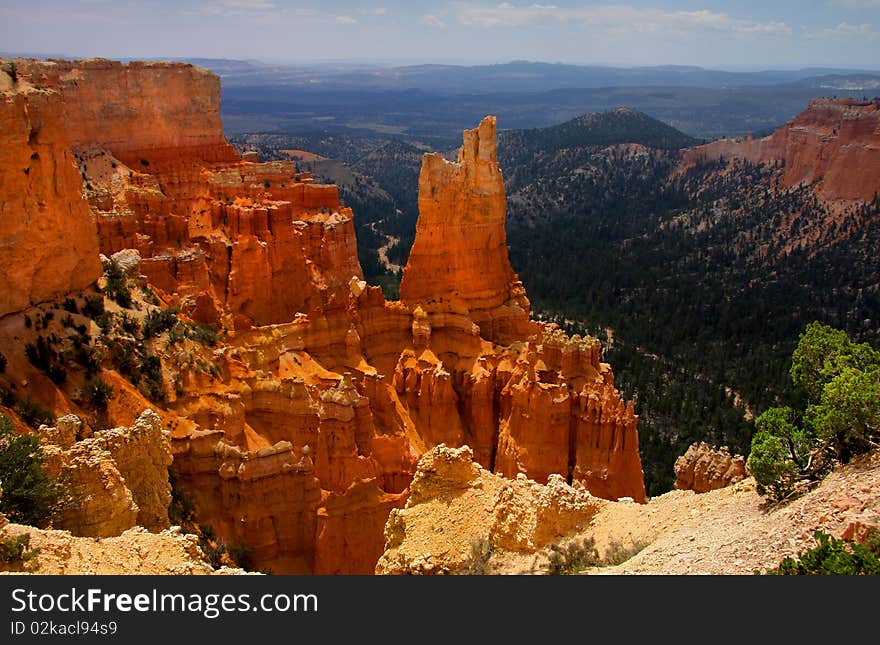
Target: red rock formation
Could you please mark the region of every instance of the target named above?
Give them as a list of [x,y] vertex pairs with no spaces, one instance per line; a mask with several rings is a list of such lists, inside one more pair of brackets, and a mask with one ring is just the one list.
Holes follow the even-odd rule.
[[[504,187],[495,156],[495,117],[468,132],[457,164],[427,155],[420,180],[420,216],[417,239],[404,275],[403,302],[389,303],[360,277],[351,211],[340,205],[336,187],[317,185],[288,162],[258,163],[239,159],[223,139],[218,115],[219,85],[215,76],[183,64],[120,64],[103,61],[40,63],[23,62],[21,76],[59,95],[82,178],[103,254],[133,249],[131,272],[143,275],[165,304],[179,306],[191,319],[218,324],[225,333],[215,349],[154,345],[161,357],[168,401],[159,414],[170,433],[179,486],[194,497],[198,522],[210,525],[222,541],[250,545],[256,565],[280,573],[368,573],[382,551],[385,517],[405,502],[418,457],[436,444],[471,445],[480,465],[512,477],[522,473],[539,481],[578,481],[598,496],[644,498],[633,410],[619,399],[609,366],[599,363],[598,341],[568,338],[528,319],[529,303],[506,255]],[[110,418],[128,423],[143,409],[143,396],[114,372],[104,371],[116,394],[106,410]],[[62,410],[69,395],[50,384]],[[116,119],[108,128],[98,127],[103,114]]]
[[2,257],[0,264],[0,316],[23,309],[32,304],[49,300],[86,287],[97,279],[101,273],[93,218],[82,195],[82,182],[69,148],[69,133],[65,126],[65,109],[62,96],[58,92],[30,86],[21,78],[15,84],[5,71],[0,71],[0,241]]
[[238,156],[223,136],[219,113],[220,103],[220,82],[216,75],[195,66],[161,62],[133,62],[126,64],[102,58],[74,61],[61,60],[43,61],[19,60],[16,67],[19,75],[35,86],[59,90],[68,106],[63,121],[72,145],[100,144],[124,163],[135,168],[145,159],[149,164],[182,161],[197,158],[207,161],[230,162],[238,160]]
[[505,231],[506,201],[502,174],[496,158],[496,118],[491,116],[483,119],[478,128],[465,131],[457,162],[448,162],[439,153],[425,154],[419,180],[419,215],[415,240],[400,284],[401,301],[411,306],[420,305],[428,312],[453,312],[467,315],[480,327],[481,335],[488,340],[505,343],[528,336],[529,301],[508,260]]
[[[198,297],[209,296],[239,316],[243,325],[287,322],[299,311],[308,312],[331,306],[340,293],[344,299],[351,276],[361,277],[350,210],[340,206],[337,187],[316,185],[288,162],[251,163],[242,161],[223,136],[219,114],[220,90],[219,77],[195,66],[175,63],[121,63],[100,59],[81,61],[18,61],[17,69],[22,81],[61,97],[51,127],[64,130],[64,136],[47,136],[63,150],[71,147],[87,185],[86,193],[97,221],[101,252],[108,256],[124,248],[136,248],[145,260],[141,268],[153,284],[168,292],[180,292],[186,311],[196,311]],[[86,277],[97,278],[97,263],[90,272],[63,270],[60,275],[78,275],[79,281],[51,295],[84,287]],[[71,188],[68,193],[79,196],[79,180],[71,168]],[[94,243],[92,232],[84,225],[73,240],[85,238]],[[93,250],[74,245],[80,257],[94,257]],[[64,224],[70,229],[77,218],[67,217]],[[22,124],[19,139],[28,140]]]
[[698,493],[702,493],[725,487],[743,480],[746,476],[746,467],[745,458],[740,455],[731,455],[727,447],[718,448],[710,446],[704,442],[692,444],[685,453],[677,459],[674,465],[674,470],[676,477],[674,488],[680,490],[692,490]]
[[785,186],[817,183],[820,195],[827,200],[871,200],[880,189],[880,104],[875,101],[857,101],[850,99],[832,99],[818,98],[810,101],[808,108],[787,124],[769,136],[761,139],[725,139],[687,150],[684,159],[684,166],[690,165],[701,159],[716,159],[720,157],[733,157],[745,159],[752,163],[785,163],[781,178]]

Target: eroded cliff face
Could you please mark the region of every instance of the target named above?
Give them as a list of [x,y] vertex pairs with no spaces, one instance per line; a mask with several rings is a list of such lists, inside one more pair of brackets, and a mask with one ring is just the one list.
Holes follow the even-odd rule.
[[[421,178],[419,233],[405,276],[402,302],[390,302],[362,280],[350,210],[340,205],[336,187],[317,185],[291,163],[242,161],[223,140],[218,116],[219,82],[209,73],[181,64],[119,64],[106,61],[21,63],[20,78],[58,94],[70,116],[66,141],[83,177],[76,190],[85,194],[101,252],[115,257],[136,297],[128,309],[104,298],[111,316],[106,331],[85,324],[108,343],[107,364],[120,343],[161,359],[149,398],[106,364],[102,376],[117,392],[104,413],[109,424],[130,424],[146,406],[156,410],[170,436],[177,485],[194,500],[197,522],[211,526],[222,541],[249,545],[256,567],[280,573],[370,573],[384,548],[383,527],[390,511],[405,505],[418,458],[436,445],[471,446],[480,465],[507,477],[525,476],[541,482],[575,482],[599,496],[645,498],[633,408],[620,400],[609,365],[600,362],[598,340],[567,337],[550,326],[529,321],[529,304],[507,258],[504,227],[504,190],[495,155],[495,117],[468,132],[457,164],[427,154]],[[75,383],[52,384],[15,349],[34,333],[21,323],[24,312],[3,322],[0,350],[8,353],[12,370],[43,386],[54,410],[79,411]],[[123,521],[106,531],[117,532],[145,511],[136,489],[119,483],[109,469],[105,477]],[[141,328],[148,317],[172,306],[180,308],[166,329],[148,338]],[[186,332],[199,322],[213,324],[221,335],[215,346],[201,345]],[[56,351],[76,353],[58,310],[45,329],[61,337]],[[100,120],[119,116],[106,130]]]
[[784,163],[781,178],[784,186],[817,184],[818,195],[827,200],[855,200],[870,201],[877,194],[880,175],[880,104],[876,101],[857,101],[850,99],[832,99],[818,98],[810,101],[808,108],[791,121],[768,137],[757,139],[721,140],[687,150],[683,162],[686,166],[701,160],[736,157],[755,163]]
[[82,195],[82,182],[70,150],[69,133],[65,125],[65,109],[62,94],[51,89],[33,86],[0,70],[0,213],[0,317],[83,288],[94,282],[100,274],[94,220]]

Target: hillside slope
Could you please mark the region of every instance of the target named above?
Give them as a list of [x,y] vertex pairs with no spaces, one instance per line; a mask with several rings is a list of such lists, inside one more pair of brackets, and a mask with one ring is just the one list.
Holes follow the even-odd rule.
[[[589,574],[746,575],[775,568],[783,558],[813,547],[815,530],[846,539],[861,539],[870,527],[880,527],[880,451],[864,456],[834,471],[812,491],[786,504],[770,506],[756,492],[753,478],[706,493],[676,490],[648,500],[647,504],[600,500],[558,481],[542,486],[528,480],[505,481],[471,464],[468,450],[453,451],[439,446],[422,458],[414,480],[415,493],[404,509],[393,511],[386,527],[386,548],[376,572],[388,574],[486,573],[495,574],[547,574],[553,549],[592,540],[604,566],[580,566],[576,572]],[[474,559],[474,544],[484,544],[481,552],[489,557]]]

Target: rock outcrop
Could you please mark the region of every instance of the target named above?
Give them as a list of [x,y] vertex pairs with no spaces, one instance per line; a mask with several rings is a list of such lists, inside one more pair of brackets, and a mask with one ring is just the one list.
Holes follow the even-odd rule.
[[177,526],[154,534],[141,527],[131,528],[119,535],[98,540],[90,537],[78,537],[65,530],[43,530],[16,524],[10,524],[0,529],[2,537],[13,537],[26,534],[30,537],[29,548],[37,553],[35,558],[27,564],[27,572],[42,575],[223,575],[246,573],[240,569],[221,568],[216,570],[208,563],[195,535],[182,533]]
[[480,327],[481,337],[504,344],[528,336],[530,303],[508,260],[505,228],[506,200],[502,173],[496,157],[496,118],[490,116],[483,119],[477,128],[465,131],[457,162],[449,162],[438,153],[425,154],[419,178],[419,214],[415,240],[401,280],[401,301],[411,306],[420,305],[428,313],[453,313],[466,315]]
[[74,435],[83,422],[71,414],[59,419],[55,427],[41,427],[40,434],[49,467],[64,485],[68,498],[55,525],[79,536],[107,537],[117,535],[137,525],[157,532],[169,527],[168,508],[171,501],[171,488],[168,477],[168,468],[172,463],[169,433],[163,429],[158,415],[151,410],[145,410],[133,425],[101,431],[77,442]]
[[[504,476],[490,481],[561,491],[571,483],[601,497],[645,500],[634,409],[619,398],[609,365],[600,362],[598,340],[567,337],[552,326],[529,321],[529,302],[510,264],[505,243],[505,193],[495,154],[495,118],[489,117],[467,134],[457,163],[426,154],[420,181],[420,215],[416,243],[405,271],[401,302],[386,302],[380,289],[365,284],[358,261],[351,211],[340,204],[337,187],[319,185],[289,162],[258,163],[253,154],[241,159],[221,136],[218,78],[187,64],[90,61],[19,61],[18,82],[59,100],[57,144],[79,167],[76,195],[84,194],[89,213],[83,234],[93,240],[92,256],[113,258],[133,287],[134,309],[105,300],[118,325],[109,333],[75,312],[67,328],[59,323],[68,314],[56,305],[39,312],[44,335],[56,334],[58,355],[75,356],[72,329],[81,324],[109,344],[135,343],[161,360],[149,394],[105,364],[101,377],[115,391],[104,412],[110,424],[130,426],[145,407],[153,406],[170,436],[177,486],[194,501],[197,523],[211,526],[219,540],[252,548],[254,567],[280,573],[371,573],[384,547],[383,529],[389,513],[405,505],[418,458],[436,445],[470,446],[481,467]],[[85,504],[64,521],[77,533],[111,535],[137,523],[156,531],[167,525],[167,488],[153,486],[166,464],[166,453],[102,430],[89,418],[84,428],[58,427],[51,432],[66,439],[71,481],[81,490],[103,490],[105,515]],[[56,411],[80,414],[82,375],[55,384],[26,360],[20,347],[37,333],[24,323],[30,296],[10,304],[0,345],[15,372]],[[517,522],[497,532],[498,545],[544,543],[544,527],[557,525],[502,504]],[[138,333],[146,317],[173,306],[181,312],[171,320],[176,332]],[[220,335],[209,347],[190,339],[197,323],[211,323]],[[528,502],[540,510],[544,494],[535,488]],[[81,285],[58,285],[58,294]]]
[[692,444],[685,453],[677,459],[674,465],[675,479],[674,488],[680,490],[692,490],[698,493],[703,493],[728,486],[739,482],[745,479],[747,475],[745,458],[740,455],[731,455],[727,447],[717,448],[702,442]]
[[877,195],[880,178],[880,101],[817,98],[810,101],[808,108],[787,124],[769,136],[759,139],[724,139],[687,150],[684,157],[684,165],[688,166],[700,160],[713,160],[722,157],[744,159],[752,163],[783,163],[781,178],[783,185],[790,186],[817,184],[819,194],[826,200],[854,200],[869,201]]
[[488,543],[493,551],[532,553],[543,547],[560,541],[573,532],[584,530],[605,502],[583,491],[567,485],[559,475],[551,475],[546,486],[527,479],[523,474],[512,480],[491,474],[474,461],[470,447],[450,448],[442,444],[423,454],[413,479],[410,497],[404,509],[391,511],[385,531],[386,549],[376,566],[377,574],[441,574],[458,573],[465,569],[473,544]]
[[66,126],[64,97],[53,89],[33,86],[18,77],[14,83],[7,72],[0,70],[0,235],[0,316],[19,311],[33,304],[53,299],[84,288],[95,281],[101,273],[94,219],[82,194],[82,180],[70,149],[70,133]]

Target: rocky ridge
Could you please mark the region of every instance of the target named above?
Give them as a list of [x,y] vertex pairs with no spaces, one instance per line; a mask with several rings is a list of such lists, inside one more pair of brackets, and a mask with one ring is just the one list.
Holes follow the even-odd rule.
[[781,179],[783,185],[788,187],[816,184],[815,189],[822,198],[829,201],[870,201],[878,194],[876,179],[880,174],[880,106],[876,100],[869,101],[818,98],[810,101],[808,107],[790,122],[767,137],[755,139],[750,136],[742,139],[723,139],[687,150],[683,159],[683,168],[702,160],[711,160],[723,157],[744,159],[752,163],[783,164]]

